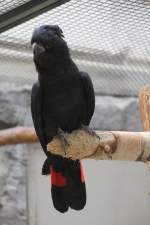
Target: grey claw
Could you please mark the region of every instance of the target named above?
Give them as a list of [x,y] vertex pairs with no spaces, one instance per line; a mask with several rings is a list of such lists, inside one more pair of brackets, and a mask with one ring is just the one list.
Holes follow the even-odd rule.
[[58,128],[58,130],[57,134],[61,142],[61,145],[64,150],[65,155],[67,155],[66,148],[68,145],[69,147],[68,139],[67,141],[68,133],[64,132],[61,128]]
[[93,128],[89,128],[91,127],[85,125],[81,125],[82,129],[89,133],[90,135],[95,136],[98,138],[99,138],[100,141],[100,138],[96,133]]

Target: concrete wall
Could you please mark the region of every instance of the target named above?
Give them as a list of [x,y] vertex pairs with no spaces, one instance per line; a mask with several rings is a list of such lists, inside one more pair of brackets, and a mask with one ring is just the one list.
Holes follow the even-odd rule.
[[[26,193],[27,179],[27,151],[28,147],[24,144],[20,145],[8,146],[0,147],[0,225],[27,225],[27,203],[26,199],[27,199]],[[29,110],[30,100],[29,91],[24,89],[15,91],[9,87],[4,87],[0,91],[0,129],[2,129],[18,125],[31,124],[30,119],[30,108]]]
[[[41,165],[43,162],[44,156],[41,150],[33,151],[41,148],[38,146],[32,145],[21,144],[13,146],[8,146],[0,147],[0,225],[24,225],[28,224],[27,219],[27,181],[31,182],[33,177],[37,177],[39,183],[38,190],[35,190],[37,183],[33,184],[34,187],[29,183],[29,198],[37,198],[41,203],[39,214],[40,223],[33,213],[35,206],[30,200],[30,214],[34,215],[34,223],[30,224],[31,225],[40,224],[38,225],[54,224],[56,225],[61,222],[61,217],[55,221],[56,212],[51,215],[54,222],[47,222],[46,218],[50,219],[49,208],[49,202],[51,202],[49,194],[49,187],[47,183],[47,178],[41,177],[40,173]],[[102,182],[95,190],[100,192],[94,195],[94,189],[96,184],[91,187],[88,178],[87,187],[89,193],[87,210],[82,218],[82,216],[84,211],[78,214],[83,224],[91,224],[90,220],[85,219],[85,215],[92,210],[91,218],[97,218],[95,224],[110,225],[137,224],[149,225],[150,217],[148,216],[144,219],[146,211],[144,207],[150,207],[150,204],[141,197],[137,200],[138,204],[142,201],[143,208],[139,208],[144,212],[135,211],[135,215],[141,213],[141,223],[132,223],[132,216],[131,213],[129,218],[130,222],[126,223],[125,222],[127,214],[120,214],[119,221],[125,221],[122,223],[113,221],[113,217],[111,217],[107,220],[107,212],[102,213],[102,222],[99,224],[99,216],[98,209],[94,202],[97,198],[96,195],[105,196],[101,203],[97,203],[100,211],[107,210],[113,210],[114,206],[109,204],[111,201],[107,199],[113,199],[113,203],[117,202],[113,198],[114,192],[117,196],[117,191],[110,191],[110,189],[119,188],[120,182],[127,182],[132,183],[132,192],[129,192],[129,196],[133,194],[135,188],[134,183],[141,186],[140,188],[143,192],[141,182],[147,182],[148,182],[146,168],[140,164],[137,171],[130,163],[131,167],[127,164],[117,164],[117,166],[123,165],[121,172],[125,173],[122,178],[122,174],[115,175],[118,167],[110,166],[112,165],[102,162],[99,165],[98,162],[89,164],[85,163],[86,169],[92,177],[91,180],[92,183],[96,182],[97,177],[93,168],[97,171],[98,167],[102,168],[100,175]],[[137,98],[131,97],[122,98],[109,96],[96,96],[96,109],[91,124],[95,129],[106,130],[132,130],[137,131],[141,130],[138,108],[138,103]],[[17,89],[10,85],[2,86],[1,84],[0,93],[0,129],[6,128],[18,125],[32,125],[30,110],[30,87],[22,87]],[[79,224],[80,221],[74,219],[76,214],[75,212],[68,220],[64,219],[61,224],[71,223],[71,218]],[[27,171],[27,158],[29,158],[29,166],[30,170]],[[125,196],[128,196],[127,185],[125,188]],[[146,183],[144,191],[147,191],[148,187],[147,183]],[[128,180],[128,176],[131,171],[130,180]],[[35,161],[39,165],[34,167]],[[134,197],[135,203],[138,194]],[[145,177],[141,181],[139,177]],[[46,210],[49,216],[45,216]],[[138,221],[134,217],[133,221]],[[110,168],[112,168],[112,173],[110,172]],[[44,191],[46,186],[47,192]],[[36,172],[34,168],[38,168]],[[43,187],[43,191],[39,189]],[[133,207],[137,207],[134,203]],[[106,173],[101,172],[106,170]],[[43,195],[44,192],[48,195]],[[129,204],[126,202],[126,206]],[[73,221],[72,224],[76,224]]]

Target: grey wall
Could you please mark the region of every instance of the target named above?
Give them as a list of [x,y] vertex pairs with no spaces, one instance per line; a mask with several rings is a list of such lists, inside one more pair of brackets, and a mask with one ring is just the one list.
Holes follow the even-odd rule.
[[[27,225],[27,204],[26,200],[27,172],[27,150],[28,146],[24,144],[23,145],[19,145],[0,147],[0,225]],[[0,90],[0,128],[2,129],[18,125],[22,125],[31,123],[30,117],[30,108],[29,110],[30,100],[29,91],[25,89],[15,91],[10,87],[3,86]]]
[[[145,167],[140,164],[136,166],[131,163],[97,162],[85,162],[88,194],[88,203],[84,212],[72,212],[65,216],[61,224],[71,224],[80,224],[80,220],[84,224],[88,225],[95,219],[94,224],[111,225],[123,225],[125,224],[131,225],[135,223],[137,225],[149,225],[150,221],[150,216],[147,215],[150,208],[150,200],[147,193],[149,188],[148,184],[150,184],[148,177],[148,173]],[[0,225],[27,225],[27,200],[26,202],[27,181],[31,181],[32,177],[38,178],[38,188],[36,183],[32,185],[28,185],[30,198],[37,198],[40,202],[39,215],[40,223],[36,222],[31,225],[37,224],[41,225],[54,224],[56,225],[61,222],[61,216],[53,210],[51,203],[49,189],[49,183],[47,184],[47,178],[41,176],[40,171],[44,156],[41,150],[35,151],[40,148],[38,144],[38,148],[33,145],[19,145],[0,147]],[[133,130],[137,131],[141,130],[138,108],[137,98],[123,98],[108,96],[96,96],[96,109],[91,124],[95,129],[106,130]],[[32,125],[30,110],[30,87],[15,88],[9,85],[1,85],[0,90],[0,127],[1,129],[18,125]],[[27,170],[27,158],[29,158],[30,175]],[[128,212],[122,213],[128,208],[130,203]],[[33,167],[36,161],[37,166]],[[124,185],[126,181],[129,185]],[[123,188],[123,192],[118,191]],[[32,210],[36,209],[34,205]],[[57,220],[54,219],[57,214]],[[33,195],[30,190],[34,191]],[[116,201],[115,198],[121,199]],[[132,199],[132,194],[135,197]],[[128,196],[130,201],[127,201]],[[52,211],[49,211],[49,206]],[[127,217],[129,212],[129,219]],[[50,220],[50,222],[43,222]],[[97,179],[99,180],[96,185]],[[38,170],[35,172],[35,168]]]

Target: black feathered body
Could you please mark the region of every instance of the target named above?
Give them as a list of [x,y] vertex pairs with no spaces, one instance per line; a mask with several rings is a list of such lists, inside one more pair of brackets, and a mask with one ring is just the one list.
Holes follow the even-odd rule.
[[[65,159],[59,156],[54,156],[47,152],[46,147],[53,137],[57,135],[58,129],[59,127],[65,132],[70,132],[81,127],[81,125],[89,125],[92,116],[94,111],[95,101],[93,86],[90,78],[87,73],[79,71],[77,67],[70,57],[69,50],[65,41],[60,38],[55,38],[50,47],[45,46],[45,51],[39,54],[37,49],[34,50],[34,60],[38,75],[38,82],[33,86],[31,100],[32,116],[36,132],[44,151],[48,157],[44,164],[43,174],[53,173],[52,177],[53,181],[57,175],[57,181],[59,178],[64,185],[60,187],[52,183],[52,197],[55,208],[61,212],[67,211],[69,206],[77,210],[82,209],[86,202],[85,184],[81,177],[82,169],[79,161],[76,163],[71,160]],[[38,34],[41,40],[43,45],[44,41],[43,31],[38,30]],[[65,181],[61,174],[58,172],[62,172],[63,176],[67,177]],[[39,41],[37,37],[35,41]],[[47,44],[48,37],[45,43]]]
[[[79,128],[84,122],[84,119],[86,115],[86,107],[82,85],[81,77],[76,67],[73,64],[74,69],[69,68],[62,71],[63,69],[57,70],[57,76],[51,77],[45,81],[41,82],[42,90],[43,94],[43,109],[44,127],[45,133],[49,141],[57,133],[57,129],[60,128],[65,131],[70,132],[75,129]],[[49,135],[53,133],[51,137]],[[49,96],[48,98],[44,96]]]
[[[61,58],[60,55],[54,54],[51,52],[45,55],[39,59],[40,63],[37,64],[37,69],[39,73],[39,79],[40,87],[42,94],[42,111],[44,131],[46,136],[47,141],[51,141],[51,140],[57,133],[57,129],[60,128],[65,131],[70,132],[75,129],[81,128],[81,124],[88,125],[90,121],[92,114],[88,116],[88,111],[86,101],[87,96],[86,95],[83,84],[83,79],[77,67],[70,57],[68,53],[65,56],[65,51]],[[47,62],[47,67],[42,68],[42,61]]]

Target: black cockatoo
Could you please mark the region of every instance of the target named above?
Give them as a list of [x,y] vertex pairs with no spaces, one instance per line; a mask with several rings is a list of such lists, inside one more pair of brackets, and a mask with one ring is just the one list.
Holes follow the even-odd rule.
[[80,210],[86,205],[86,193],[84,177],[80,160],[75,161],[51,154],[47,150],[47,144],[52,140],[54,136],[58,135],[65,150],[65,146],[67,145],[67,138],[66,133],[82,127],[87,128],[89,124],[94,111],[95,103],[95,99],[93,87],[90,77],[87,73],[79,71],[77,67],[71,58],[67,44],[62,31],[58,25],[44,25],[35,29],[32,36],[31,43],[33,46],[34,63],[38,74],[38,81],[33,85],[31,97],[31,108],[33,121],[36,132],[42,147],[47,157],[42,169],[42,173],[45,175],[51,174],[51,189],[53,204],[56,209],[62,213],[67,211],[69,207],[76,210]]

